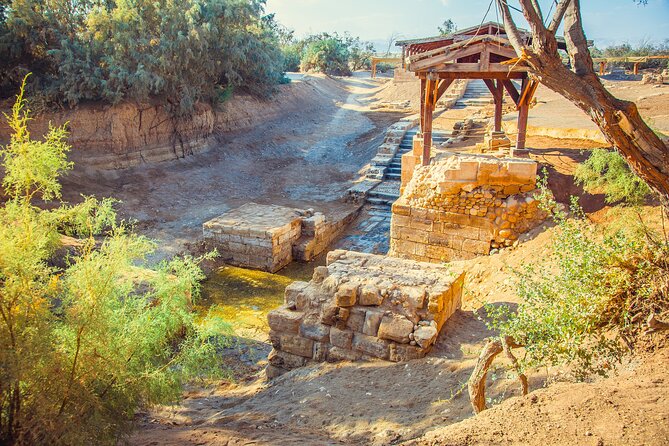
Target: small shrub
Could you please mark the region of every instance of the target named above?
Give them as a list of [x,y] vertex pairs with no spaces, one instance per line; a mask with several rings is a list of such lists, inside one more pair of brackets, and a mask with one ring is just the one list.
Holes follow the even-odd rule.
[[[2,184],[8,200],[0,207],[0,444],[116,444],[129,432],[136,409],[141,405],[170,402],[178,399],[184,382],[194,377],[213,377],[221,373],[217,350],[228,343],[228,327],[219,319],[211,315],[200,319],[191,311],[192,302],[198,298],[199,282],[203,277],[196,258],[175,258],[150,269],[144,261],[154,248],[154,243],[132,232],[126,225],[117,222],[112,200],[99,201],[89,197],[77,205],[57,204],[49,211],[34,206],[34,200],[60,200],[60,175],[72,167],[66,158],[68,150],[65,127],[52,128],[43,141],[32,140],[27,130],[28,116],[22,90],[8,119],[13,132],[10,143],[0,151],[6,173]],[[65,259],[65,267],[53,266],[64,262],[57,255],[63,232],[81,238]]]
[[595,149],[585,162],[579,165],[574,174],[577,184],[583,185],[586,191],[591,192],[602,190],[605,194],[607,203],[621,202],[634,205],[642,203],[650,194],[651,190],[643,180],[632,172],[627,163],[618,152],[604,149]]
[[543,180],[541,187],[544,210],[551,212],[557,225],[550,257],[540,265],[528,265],[516,272],[520,302],[515,312],[507,306],[486,308],[491,318],[489,326],[526,347],[523,366],[545,366],[570,365],[576,378],[582,379],[592,373],[606,375],[621,357],[623,350],[622,337],[629,335],[633,327],[630,322],[633,315],[669,306],[666,293],[669,252],[667,240],[657,243],[640,237],[637,232],[621,230],[605,235],[589,222],[574,198],[570,216],[555,203]]

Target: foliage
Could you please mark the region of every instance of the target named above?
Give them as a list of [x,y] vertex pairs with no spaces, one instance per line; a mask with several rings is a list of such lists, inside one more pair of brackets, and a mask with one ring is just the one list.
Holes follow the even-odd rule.
[[154,95],[164,95],[176,110],[189,111],[196,101],[214,99],[216,86],[232,86],[245,88],[259,95],[267,95],[283,77],[283,60],[278,45],[278,26],[271,16],[263,16],[264,0],[188,0],[177,2],[173,0],[120,0],[116,2],[12,0],[4,32],[0,30],[0,52],[7,75],[0,79],[0,88],[11,92],[26,71],[34,71],[33,91],[44,95],[46,100],[73,105],[86,100],[100,100],[112,103],[128,98],[142,100]]
[[350,55],[350,51],[345,41],[336,35],[330,35],[326,33],[313,37],[305,47],[301,61],[301,71],[319,71],[327,74],[343,76],[350,75],[349,61]]
[[[13,132],[10,144],[2,149],[3,166],[7,173],[3,183],[7,200],[0,208],[0,444],[114,444],[128,432],[138,405],[175,401],[179,397],[182,383],[193,376],[210,377],[220,373],[216,350],[227,343],[227,329],[220,319],[208,316],[199,321],[191,310],[192,302],[198,298],[198,283],[203,277],[195,258],[176,258],[148,270],[144,261],[154,248],[153,242],[131,232],[127,225],[117,223],[112,200],[99,201],[89,197],[77,205],[50,204],[51,211],[35,207],[35,200],[59,200],[62,195],[58,177],[72,167],[65,157],[69,149],[65,142],[65,128],[52,128],[43,141],[32,140],[27,129],[29,117],[22,91],[8,119]],[[81,237],[76,246],[69,246],[64,267],[56,267],[64,254],[60,232]]]
[[665,310],[669,303],[666,293],[669,252],[669,246],[666,241],[652,243],[636,232],[619,230],[609,234],[601,234],[585,217],[574,198],[570,216],[553,201],[544,181],[541,190],[545,210],[550,211],[557,225],[549,261],[540,265],[527,265],[517,273],[520,303],[515,311],[507,306],[487,307],[491,318],[490,327],[524,345],[526,350],[523,366],[543,366],[570,365],[575,376],[580,379],[592,373],[606,375],[623,352],[621,339],[631,328],[630,320],[635,313],[646,310],[648,302],[660,302]]
[[[655,43],[647,40],[643,40],[636,45],[629,44],[629,42],[611,46],[603,49],[592,48],[591,53],[593,57],[629,57],[650,56],[669,55],[669,39],[665,39],[663,42]],[[667,66],[667,61],[662,59],[646,61],[643,66],[651,68],[662,68]],[[629,69],[633,69],[633,63],[614,62],[613,65],[618,65]]]
[[457,26],[453,20],[449,19],[446,19],[441,26],[438,26],[438,30],[441,36],[442,35],[448,35],[453,33],[457,31]]
[[624,202],[630,204],[641,204],[645,198],[651,194],[651,190],[644,181],[632,172],[626,162],[618,152],[604,149],[598,149],[593,151],[589,158],[583,163],[578,166],[574,174],[577,184],[583,185],[587,191],[604,190],[607,203]]

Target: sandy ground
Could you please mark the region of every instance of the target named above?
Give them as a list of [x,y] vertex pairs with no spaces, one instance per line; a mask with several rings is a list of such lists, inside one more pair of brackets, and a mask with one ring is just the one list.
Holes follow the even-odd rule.
[[[223,381],[212,387],[188,389],[179,405],[159,407],[137,415],[138,429],[129,442],[135,445],[315,445],[343,444],[382,445],[403,443],[468,445],[479,444],[580,444],[587,445],[634,444],[669,445],[667,412],[666,351],[639,364],[628,364],[623,375],[589,385],[565,383],[543,389],[548,373],[542,370],[530,374],[531,389],[542,389],[518,399],[518,384],[507,375],[501,360],[491,375],[489,395],[497,407],[474,419],[464,387],[484,340],[490,335],[476,310],[485,302],[517,302],[510,270],[547,254],[553,228],[546,224],[523,237],[519,247],[469,261],[464,307],[448,321],[429,357],[407,363],[324,364],[295,370],[269,383],[261,374],[262,357],[236,381]],[[159,255],[164,256],[180,251],[199,236],[202,222],[235,206],[252,201],[327,210],[342,206],[339,197],[373,156],[387,126],[402,115],[370,112],[368,106],[376,101],[398,100],[414,93],[410,87],[389,89],[387,81],[367,79],[361,76],[338,81],[338,86],[315,82],[315,93],[329,98],[316,113],[291,115],[258,126],[257,130],[221,135],[219,149],[183,160],[119,171],[93,174],[75,170],[65,181],[65,199],[74,199],[80,193],[121,198],[121,215],[138,220],[138,230],[160,241]],[[529,138],[530,156],[550,167],[552,186],[564,201],[569,194],[583,194],[570,178],[574,165],[600,144],[577,140],[564,141],[543,137]],[[640,102],[655,116],[660,116],[669,102],[654,96]],[[602,196],[584,196],[587,212],[607,212]],[[443,115],[445,128],[460,117],[461,110]]]

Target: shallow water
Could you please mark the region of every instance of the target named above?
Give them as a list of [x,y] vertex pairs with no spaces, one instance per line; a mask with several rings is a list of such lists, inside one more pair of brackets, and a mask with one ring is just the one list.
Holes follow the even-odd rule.
[[205,311],[211,307],[215,307],[215,312],[229,322],[236,333],[245,337],[252,337],[253,332],[259,335],[268,333],[267,316],[268,312],[284,303],[284,289],[295,280],[308,281],[312,278],[314,267],[325,264],[324,258],[320,258],[315,261],[307,263],[294,262],[275,274],[231,266],[223,266],[213,272],[203,284],[202,289],[201,311]]

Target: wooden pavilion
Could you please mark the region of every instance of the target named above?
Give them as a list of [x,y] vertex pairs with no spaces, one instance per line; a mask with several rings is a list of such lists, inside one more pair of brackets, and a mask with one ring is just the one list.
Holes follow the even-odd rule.
[[[398,41],[396,45],[401,46],[406,68],[420,78],[421,98],[421,108],[420,131],[423,146],[422,155],[422,165],[429,165],[432,142],[432,130],[433,112],[438,101],[455,79],[482,79],[489,89],[494,99],[494,131],[501,132],[503,97],[505,90],[519,111],[516,149],[524,149],[525,143],[529,105],[538,86],[537,82],[528,78],[527,68],[517,63],[517,55],[505,33],[504,26],[498,23],[490,22],[476,27],[469,28],[447,35],[423,39]],[[531,33],[521,30],[525,39],[531,40]],[[558,40],[561,49],[566,48],[564,41]],[[513,80],[520,81],[521,87],[519,91]]]

